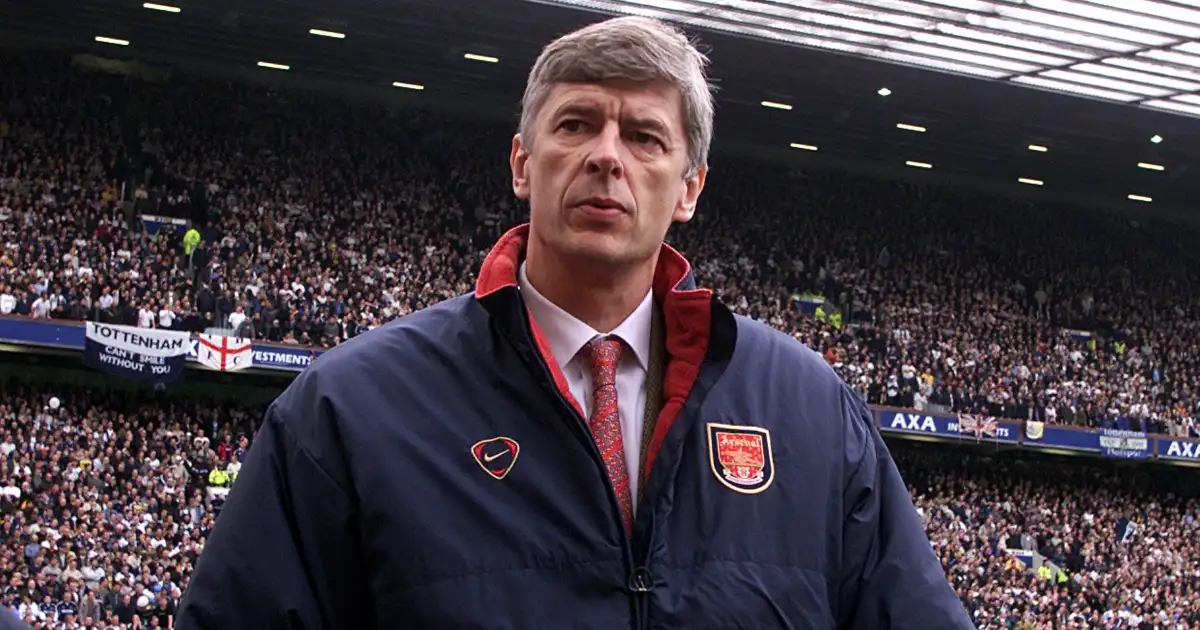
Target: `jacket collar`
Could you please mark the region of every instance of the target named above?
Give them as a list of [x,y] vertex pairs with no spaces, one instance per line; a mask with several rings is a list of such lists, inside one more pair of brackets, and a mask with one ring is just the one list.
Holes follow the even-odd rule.
[[[518,270],[523,259],[529,236],[529,223],[511,229],[499,239],[483,262],[476,285],[475,298],[483,298],[505,288],[518,286]],[[701,291],[711,299],[711,291],[698,289],[688,260],[675,249],[664,243],[661,248],[653,283],[653,292],[658,300],[665,299],[668,295]]]

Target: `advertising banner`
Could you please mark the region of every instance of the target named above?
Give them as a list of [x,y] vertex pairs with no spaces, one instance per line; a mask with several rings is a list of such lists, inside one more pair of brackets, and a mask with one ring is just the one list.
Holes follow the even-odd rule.
[[1166,436],[1159,436],[1156,440],[1156,456],[1161,459],[1167,459],[1200,463],[1200,440],[1185,438],[1174,438]]
[[950,414],[924,411],[881,409],[878,413],[880,431],[887,432],[917,434],[963,440],[1017,443],[1020,435],[1020,422],[965,414]]
[[83,350],[85,337],[85,328],[82,322],[65,322],[58,320],[36,319],[17,317],[0,317],[0,340],[7,343],[34,346],[47,346]]
[[1098,432],[1093,430],[1078,429],[1044,424],[1040,422],[1028,422],[1026,427],[1024,444],[1028,446],[1097,452],[1101,449]]
[[253,362],[256,367],[267,367],[281,370],[302,371],[323,351],[305,348],[291,348],[283,346],[266,346],[255,344],[253,348]]

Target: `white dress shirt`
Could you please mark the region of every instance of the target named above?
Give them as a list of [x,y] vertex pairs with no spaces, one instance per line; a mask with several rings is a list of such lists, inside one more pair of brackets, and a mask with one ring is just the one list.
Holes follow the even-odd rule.
[[646,383],[649,361],[653,312],[652,292],[648,291],[644,299],[628,318],[608,333],[599,332],[551,302],[529,283],[524,262],[518,272],[518,284],[529,310],[544,334],[553,355],[569,386],[570,392],[583,409],[586,420],[592,409],[592,375],[585,359],[579,356],[580,350],[595,337],[607,335],[619,337],[626,347],[622,352],[616,375],[618,407],[631,493],[636,508],[642,440],[645,421]]

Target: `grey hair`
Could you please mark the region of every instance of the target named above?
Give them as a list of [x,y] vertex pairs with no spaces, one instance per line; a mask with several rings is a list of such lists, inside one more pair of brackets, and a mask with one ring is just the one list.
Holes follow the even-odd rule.
[[523,97],[519,131],[522,140],[533,142],[532,124],[553,86],[562,83],[601,83],[613,81],[665,82],[680,90],[683,104],[684,126],[688,143],[688,160],[686,176],[694,175],[700,167],[706,166],[713,133],[714,104],[713,89],[704,71],[709,61],[683,32],[659,20],[632,16],[615,18],[596,23],[559,37],[543,49],[530,72]]

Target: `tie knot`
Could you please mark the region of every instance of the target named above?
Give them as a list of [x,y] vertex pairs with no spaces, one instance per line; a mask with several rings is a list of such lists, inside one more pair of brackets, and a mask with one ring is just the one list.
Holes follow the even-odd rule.
[[616,337],[596,337],[587,343],[581,350],[581,354],[588,364],[592,375],[594,388],[615,385],[616,373],[623,345],[620,339]]

